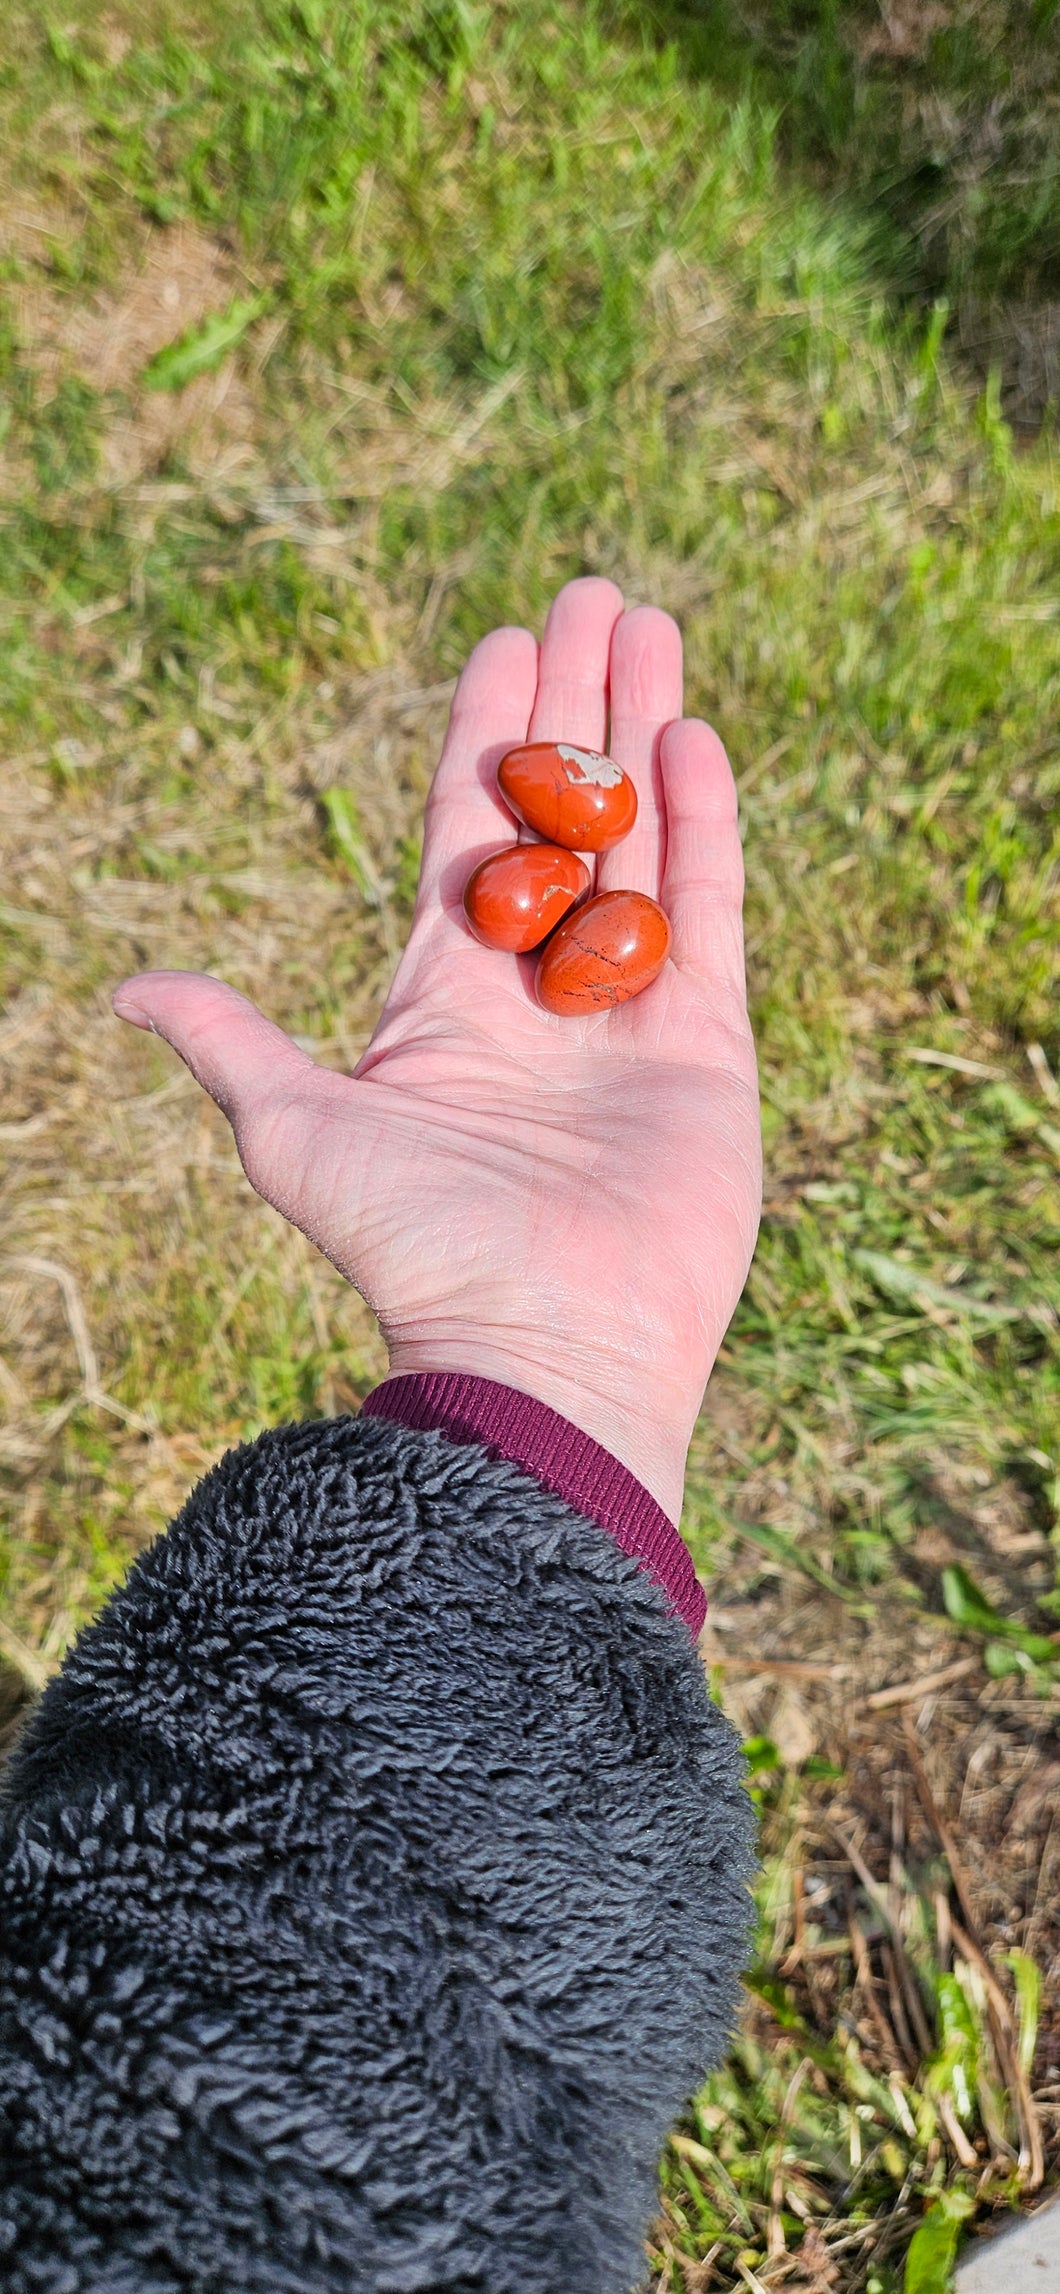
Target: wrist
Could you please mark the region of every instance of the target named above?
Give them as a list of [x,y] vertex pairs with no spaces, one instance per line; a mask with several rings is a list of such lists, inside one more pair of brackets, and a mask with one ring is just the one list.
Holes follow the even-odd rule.
[[653,1498],[673,1525],[681,1520],[687,1452],[693,1419],[684,1427],[651,1408],[656,1396],[649,1371],[634,1377],[628,1369],[594,1363],[591,1372],[557,1351],[510,1346],[475,1333],[455,1332],[451,1335],[389,1340],[389,1375],[393,1377],[442,1372],[486,1379],[528,1395],[559,1414],[616,1458]]

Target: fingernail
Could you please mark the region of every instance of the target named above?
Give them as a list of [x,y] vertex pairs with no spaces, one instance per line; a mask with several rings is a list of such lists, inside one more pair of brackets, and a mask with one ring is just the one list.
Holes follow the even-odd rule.
[[122,999],[119,992],[112,997],[112,1008],[118,1018],[148,1032],[156,1032],[152,1018],[136,1003]]

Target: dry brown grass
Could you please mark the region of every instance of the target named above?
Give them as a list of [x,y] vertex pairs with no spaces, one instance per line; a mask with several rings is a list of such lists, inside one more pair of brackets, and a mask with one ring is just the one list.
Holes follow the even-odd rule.
[[[233,1410],[234,1355],[249,1326],[243,1303],[263,1267],[280,1295],[300,1300],[327,1370],[320,1395],[325,1406],[350,1406],[386,1366],[374,1321],[333,1270],[246,1187],[225,1122],[165,1053],[131,1044],[109,1010],[109,990],[126,971],[149,964],[212,969],[294,1027],[316,1000],[318,966],[339,968],[345,981],[341,1021],[312,1047],[324,1061],[352,1065],[369,1039],[400,930],[385,897],[374,907],[322,861],[318,790],[353,776],[368,847],[384,853],[412,828],[450,687],[412,685],[400,666],[328,694],[328,718],[341,714],[343,730],[315,736],[303,713],[272,713],[241,740],[215,719],[209,748],[189,727],[183,751],[201,786],[191,843],[181,804],[122,791],[122,764],[102,788],[79,758],[81,777],[56,805],[33,768],[11,772],[0,800],[2,874],[43,936],[40,973],[6,1011],[0,1041],[3,1088],[4,1244],[0,1267],[5,1419],[0,1458],[19,1486],[7,1651],[34,1682],[54,1663],[101,1588],[76,1520],[78,1463],[64,1441],[72,1417],[86,1410],[106,1425],[109,1476],[100,1525],[115,1556],[127,1559],[168,1517],[202,1469],[246,1424]],[[210,1298],[210,1332],[195,1375],[215,1384],[206,1446],[192,1427],[162,1431],[166,1400],[123,1403],[131,1366],[169,1355],[168,1312],[183,1332],[182,1297]],[[179,884],[122,875],[120,854],[142,844],[181,863]],[[56,1519],[53,1471],[65,1484]],[[268,804],[262,802],[263,754],[267,754]]]

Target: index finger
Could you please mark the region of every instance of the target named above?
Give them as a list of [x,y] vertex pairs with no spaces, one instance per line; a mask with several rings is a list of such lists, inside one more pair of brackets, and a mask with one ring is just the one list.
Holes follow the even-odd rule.
[[467,872],[490,851],[512,841],[512,821],[496,786],[496,767],[506,749],[525,739],[537,683],[538,645],[529,630],[508,626],[493,630],[476,645],[463,670],[455,692],[441,757],[430,788],[425,810],[423,852],[414,926],[434,914],[443,883],[455,861],[466,861]]

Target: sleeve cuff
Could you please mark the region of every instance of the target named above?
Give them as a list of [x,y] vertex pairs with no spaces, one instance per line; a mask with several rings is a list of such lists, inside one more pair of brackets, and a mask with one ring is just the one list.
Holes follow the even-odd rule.
[[678,1532],[651,1495],[617,1458],[552,1408],[517,1389],[480,1377],[446,1371],[391,1377],[366,1397],[363,1413],[417,1430],[436,1430],[455,1442],[483,1444],[494,1456],[520,1467],[568,1505],[606,1530],[624,1552],[649,1571],[666,1593],[670,1605],[696,1639],[706,1616],[707,1601],[695,1575],[691,1557]]

